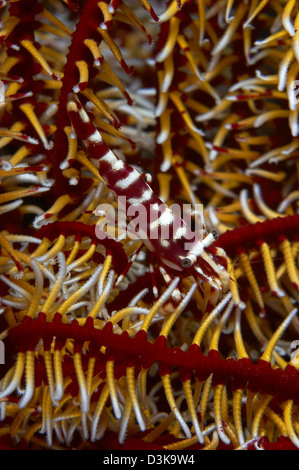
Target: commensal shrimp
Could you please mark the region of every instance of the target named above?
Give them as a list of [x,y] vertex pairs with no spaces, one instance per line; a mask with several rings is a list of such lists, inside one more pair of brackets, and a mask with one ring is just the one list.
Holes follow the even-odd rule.
[[[74,132],[83,143],[92,162],[98,170],[107,187],[120,202],[125,199],[126,203],[127,215],[134,226],[134,215],[139,212],[145,215],[145,222],[138,231],[139,236],[145,245],[154,255],[158,257],[165,267],[177,275],[191,275],[196,279],[201,279],[206,281],[217,290],[225,290],[229,279],[229,274],[221,263],[223,256],[223,250],[211,246],[217,237],[216,232],[212,232],[203,237],[199,237],[179,214],[164,203],[154,193],[151,188],[138,171],[117,157],[107,146],[100,133],[90,119],[87,113],[76,96],[71,93],[67,107],[68,112]],[[157,228],[160,232],[169,234],[167,238],[157,234]]]

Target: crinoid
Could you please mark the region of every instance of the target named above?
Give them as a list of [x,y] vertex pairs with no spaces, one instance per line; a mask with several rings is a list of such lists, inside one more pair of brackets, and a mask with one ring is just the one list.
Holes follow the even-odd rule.
[[[158,449],[171,451],[185,449],[295,449],[299,447],[298,303],[299,299],[298,244],[298,139],[299,9],[295,0],[231,1],[195,0],[147,1],[14,0],[0,2],[2,17],[0,40],[0,135],[1,163],[0,220],[1,368],[0,391],[0,447],[15,449]],[[133,209],[143,211],[146,221],[136,218]]]

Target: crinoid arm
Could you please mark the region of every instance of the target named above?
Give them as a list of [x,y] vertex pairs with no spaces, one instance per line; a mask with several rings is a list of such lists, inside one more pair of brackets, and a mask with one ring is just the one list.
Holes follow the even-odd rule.
[[259,1],[207,0],[156,1],[148,0],[4,0],[0,2],[0,290],[0,448],[18,450],[117,450],[167,451],[167,455],[180,450],[267,449],[299,449],[299,360],[298,177],[299,4],[294,0]]

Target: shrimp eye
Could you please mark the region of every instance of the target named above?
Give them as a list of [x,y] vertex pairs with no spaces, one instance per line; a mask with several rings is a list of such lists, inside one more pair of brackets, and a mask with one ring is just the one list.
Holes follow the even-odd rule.
[[190,267],[192,263],[190,259],[186,257],[187,258],[182,258],[181,260],[181,264],[183,268],[187,268]]
[[219,236],[219,232],[215,229],[214,228],[211,232],[214,238],[214,240],[217,240]]

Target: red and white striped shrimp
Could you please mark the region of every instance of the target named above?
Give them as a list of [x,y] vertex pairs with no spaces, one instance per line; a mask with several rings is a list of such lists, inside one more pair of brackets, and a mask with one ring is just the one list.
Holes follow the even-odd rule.
[[[76,96],[71,95],[67,106],[68,113],[75,133],[78,139],[82,140],[92,162],[99,170],[101,176],[108,188],[121,201],[125,199],[128,218],[134,223],[134,219],[131,214],[140,211],[145,215],[146,222],[137,230],[140,237],[147,248],[160,259],[164,266],[176,274],[193,275],[195,279],[200,278],[208,282],[217,290],[225,289],[229,278],[228,274],[218,257],[223,257],[223,251],[211,246],[217,236],[213,231],[202,239],[196,235],[180,215],[169,207],[158,198],[138,171],[117,157],[108,147]],[[157,228],[160,232],[169,234],[169,237],[152,236],[153,233],[157,234]]]

